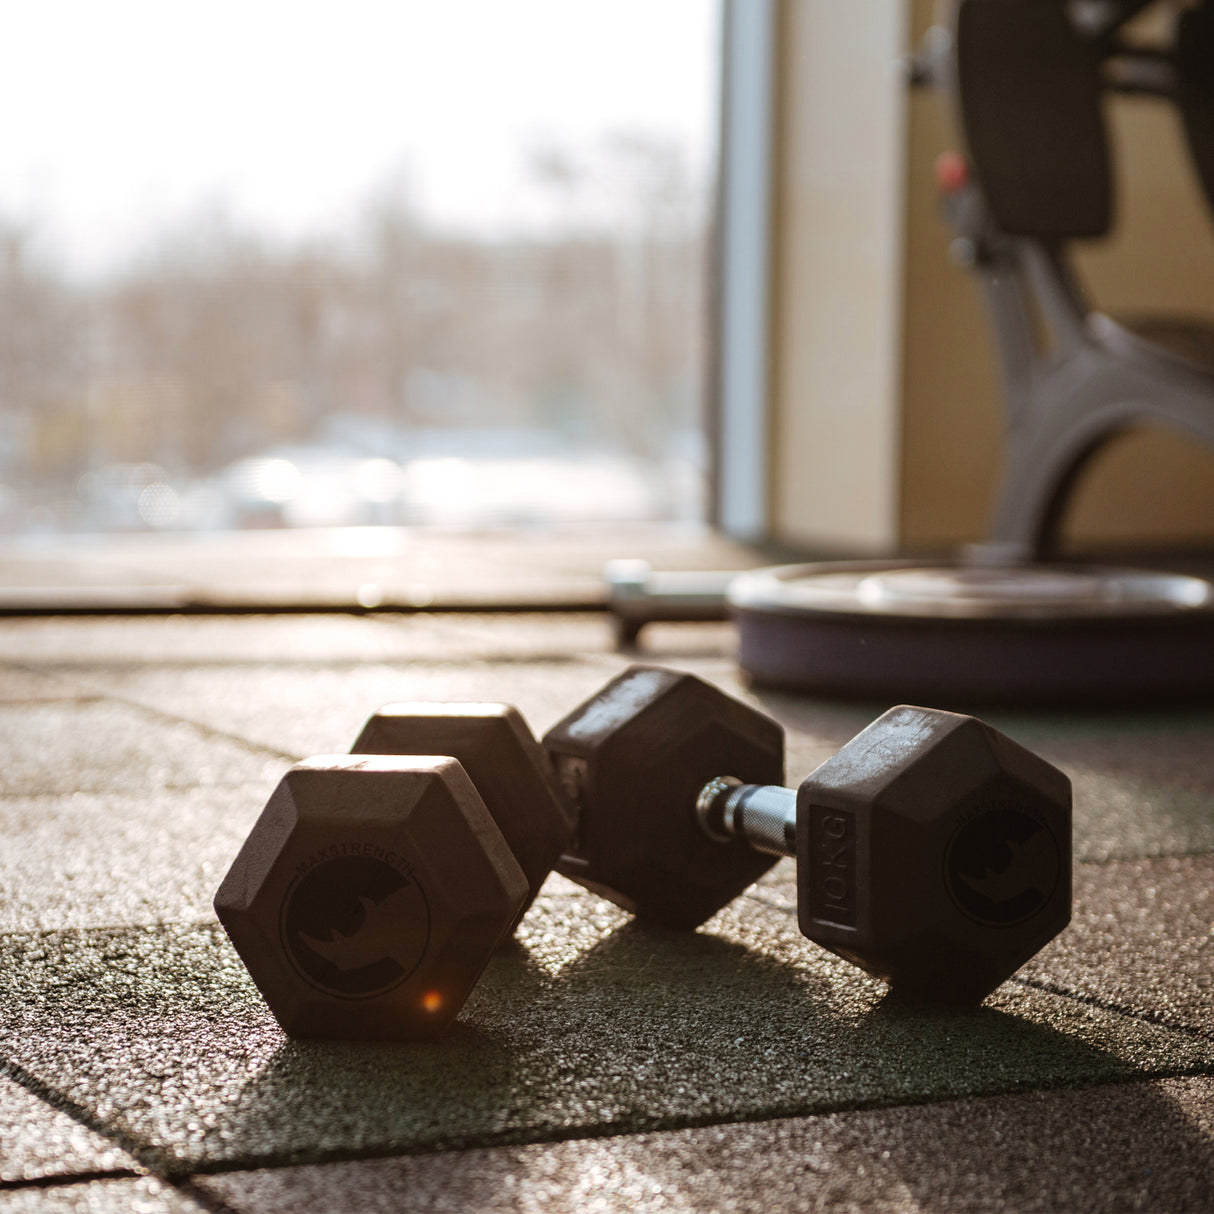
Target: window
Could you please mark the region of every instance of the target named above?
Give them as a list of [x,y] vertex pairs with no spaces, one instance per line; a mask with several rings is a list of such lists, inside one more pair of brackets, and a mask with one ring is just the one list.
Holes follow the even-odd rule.
[[0,168],[0,530],[17,534],[375,524],[482,525],[703,518],[707,459],[703,425],[706,244],[714,172],[719,11],[714,0],[443,0],[354,0],[302,6],[279,0],[185,6],[133,1],[46,0],[10,15],[0,69],[2,104],[13,115]]

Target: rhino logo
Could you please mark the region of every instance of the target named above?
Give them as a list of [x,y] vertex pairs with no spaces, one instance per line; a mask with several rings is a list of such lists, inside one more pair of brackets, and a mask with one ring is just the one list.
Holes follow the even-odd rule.
[[429,945],[430,919],[428,901],[414,877],[381,860],[366,856],[344,856],[320,863],[291,887],[282,906],[281,931],[284,948],[295,969],[309,984],[330,995],[345,998],[368,998],[386,993],[405,980],[417,968]]
[[1007,858],[1001,867],[986,868],[979,877],[963,872],[957,877],[978,896],[997,904],[1005,904],[1023,896],[1028,891],[1036,893],[1043,899],[1051,892],[1056,877],[1057,851],[1046,830],[1038,828],[1024,841],[1013,838],[1006,841],[1000,849]]
[[946,884],[956,904],[970,917],[990,926],[1010,926],[1030,918],[1044,906],[1056,888],[1061,871],[1059,848],[1050,831],[1035,817],[1017,808],[998,806],[976,815],[960,828],[949,847],[945,865]]
[[412,945],[402,925],[407,925],[414,908],[414,898],[411,885],[399,887],[377,903],[365,895],[359,898],[364,920],[350,935],[344,935],[336,928],[331,928],[329,940],[318,939],[301,930],[298,936],[312,951],[344,973],[390,959],[403,967],[412,956]]

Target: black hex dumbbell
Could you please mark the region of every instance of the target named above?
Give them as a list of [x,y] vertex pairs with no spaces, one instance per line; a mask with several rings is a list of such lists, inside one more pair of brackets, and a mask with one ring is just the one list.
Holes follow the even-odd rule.
[[214,898],[216,913],[271,1010],[286,1031],[298,1036],[404,1040],[436,1036],[452,1023],[496,948],[516,926],[568,840],[572,826],[545,755],[519,713],[505,704],[389,704],[368,721],[349,755],[318,756],[295,766],[283,776]]
[[626,671],[552,728],[542,739],[576,813],[575,839],[557,870],[644,918],[683,928],[697,927],[766,871],[778,856],[796,856],[799,928],[808,937],[913,998],[959,1003],[979,1002],[1066,926],[1070,915],[1071,796],[1069,779],[1054,767],[976,718],[924,708],[893,707],[822,764],[795,791],[782,786],[782,731],[776,722],[691,675],[640,665]]

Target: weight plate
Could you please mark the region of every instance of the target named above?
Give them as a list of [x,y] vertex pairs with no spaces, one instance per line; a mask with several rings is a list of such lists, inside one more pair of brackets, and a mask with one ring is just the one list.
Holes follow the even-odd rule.
[[757,683],[793,689],[937,704],[1141,701],[1202,698],[1214,692],[1214,583],[1193,576],[1130,569],[1057,565],[991,567],[875,560],[788,566],[739,575],[730,586],[728,600],[739,629],[739,663]]

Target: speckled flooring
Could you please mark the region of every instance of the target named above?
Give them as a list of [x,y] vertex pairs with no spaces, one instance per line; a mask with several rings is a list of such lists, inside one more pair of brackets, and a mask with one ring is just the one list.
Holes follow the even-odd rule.
[[[437,1044],[393,1046],[289,1041],[277,1027],[214,918],[210,903],[220,879],[282,772],[300,756],[346,750],[369,712],[390,699],[513,701],[539,733],[625,665],[601,614],[15,618],[0,620],[0,1211],[391,1211],[1214,1210],[1214,707],[1115,713],[990,712],[987,719],[1066,770],[1075,784],[1075,913],[1071,927],[975,1011],[933,1010],[893,1002],[881,986],[799,936],[790,860],[693,935],[645,928],[579,887],[553,876],[511,945],[493,960],[451,1035]],[[738,678],[728,624],[666,625],[645,634],[645,659],[694,671],[772,712],[787,726],[793,783],[884,708],[753,692]]]

